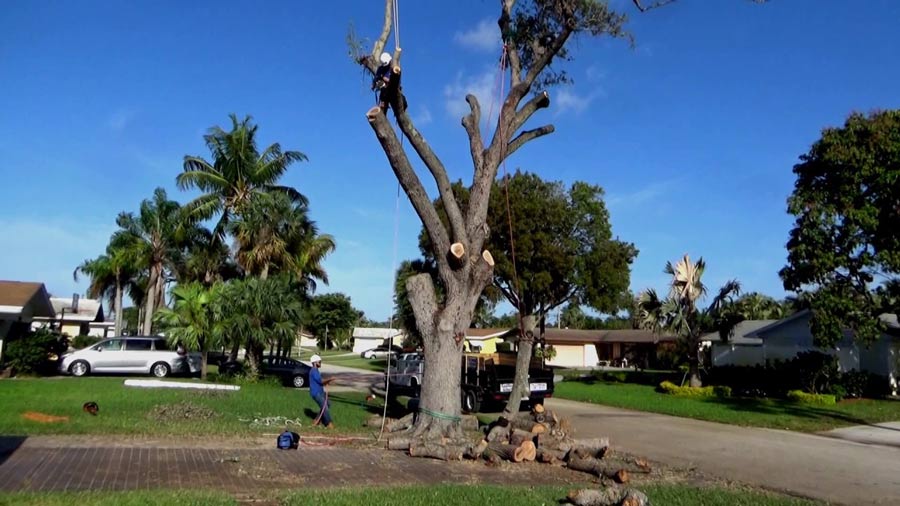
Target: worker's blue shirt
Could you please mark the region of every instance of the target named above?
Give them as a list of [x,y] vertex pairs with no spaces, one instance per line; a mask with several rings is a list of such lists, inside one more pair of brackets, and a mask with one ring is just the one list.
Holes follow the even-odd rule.
[[310,394],[313,398],[324,394],[324,389],[321,375],[319,369],[315,367],[313,367],[309,374],[310,388]]

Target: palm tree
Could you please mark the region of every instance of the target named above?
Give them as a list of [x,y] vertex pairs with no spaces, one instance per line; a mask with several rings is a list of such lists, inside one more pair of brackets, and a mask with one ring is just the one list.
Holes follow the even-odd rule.
[[211,305],[212,293],[199,284],[195,283],[178,284],[172,291],[173,299],[173,308],[162,308],[155,314],[154,318],[165,330],[172,345],[181,342],[186,348],[200,350],[202,355],[201,366],[201,379],[205,380],[207,375],[208,352],[216,343],[215,320]]
[[784,317],[784,307],[777,301],[773,298],[756,292],[752,292],[744,295],[737,299],[735,303],[737,311],[747,320],[760,320],[779,319]]
[[272,271],[291,273],[310,291],[315,290],[315,279],[328,283],[328,278],[322,264],[325,257],[336,248],[334,240],[329,234],[320,235],[314,222],[309,219],[306,205],[292,202],[287,196],[279,193],[262,193],[253,198],[238,217],[229,225],[228,230],[235,238],[237,262],[246,273],[266,279]]
[[73,274],[73,278],[77,283],[79,273],[89,276],[91,281],[87,292],[89,297],[111,300],[115,315],[114,336],[122,335],[123,327],[123,294],[127,290],[133,294],[135,290],[134,283],[136,274],[138,270],[137,261],[125,244],[121,244],[121,240],[117,242],[115,238],[107,247],[106,253],[93,260],[86,260],[76,268]]
[[113,241],[125,248],[148,272],[145,294],[142,333],[147,336],[152,333],[153,316],[157,308],[164,304],[164,290],[166,282],[170,280],[170,274],[179,261],[188,240],[196,235],[196,225],[188,222],[180,205],[176,202],[168,199],[164,189],[157,188],[152,199],[142,201],[138,215],[124,212],[118,216],[117,223],[120,228],[114,235]]
[[258,126],[252,124],[250,115],[238,122],[237,115],[231,114],[232,129],[228,132],[217,126],[212,127],[204,138],[213,160],[208,161],[198,156],[185,156],[183,172],[176,177],[177,186],[182,190],[196,188],[205,193],[185,206],[195,220],[209,219],[221,213],[214,231],[217,237],[222,238],[227,224],[235,214],[240,214],[253,196],[263,192],[278,192],[288,196],[293,202],[307,204],[307,199],[294,188],[276,185],[278,181],[292,163],[307,160],[307,156],[298,151],[283,151],[278,143],[272,144],[260,153],[257,148],[256,137]]
[[732,331],[735,324],[739,321],[732,312],[725,309],[733,303],[733,297],[739,294],[741,285],[735,280],[729,281],[722,287],[706,309],[698,311],[697,302],[706,295],[707,290],[701,279],[705,269],[705,263],[702,258],[693,264],[686,254],[674,267],[671,262],[667,262],[664,272],[671,276],[669,296],[665,299],[660,299],[655,290],[649,289],[641,293],[638,298],[638,320],[641,327],[657,333],[671,333],[682,339],[688,349],[690,386],[698,387],[702,385],[699,373],[701,347],[700,336],[710,329],[704,327],[704,323],[715,328],[725,337]]
[[205,228],[198,228],[194,237],[190,240],[181,262],[177,267],[177,278],[179,283],[198,282],[208,288],[218,282],[230,280],[239,276],[238,267],[231,258],[229,250],[225,244],[218,240],[212,232]]

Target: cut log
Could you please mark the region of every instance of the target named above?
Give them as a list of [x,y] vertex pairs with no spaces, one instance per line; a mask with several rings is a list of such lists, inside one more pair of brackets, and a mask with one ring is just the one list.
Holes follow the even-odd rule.
[[542,434],[548,432],[548,428],[545,424],[541,423],[537,423],[532,427],[531,432],[534,434]]
[[606,454],[608,450],[609,444],[608,438],[597,438],[599,439],[583,440],[576,441],[576,445],[572,449],[572,455],[582,458],[593,458],[602,459]]
[[367,419],[365,423],[365,427],[380,428],[382,424],[382,415],[374,414]]
[[544,413],[545,409],[543,405],[544,404],[535,404],[532,409],[533,413],[539,414]]
[[565,460],[567,452],[565,451],[544,447],[539,447],[536,451],[536,461],[544,463],[557,463]]
[[527,441],[531,441],[533,444],[536,437],[535,433],[518,429],[515,429],[510,432],[509,443],[516,446],[520,446],[523,442]]
[[409,450],[411,443],[411,438],[407,437],[393,437],[388,440],[388,450],[403,451]]
[[612,479],[618,483],[623,483],[629,480],[628,472],[634,468],[630,469],[628,463],[616,462],[608,462],[593,458],[580,458],[570,454],[568,458],[567,467],[574,470],[590,473],[598,477]]
[[488,442],[483,440],[478,443],[478,444],[471,447],[465,456],[470,459],[477,459],[482,457],[484,453],[488,446]]
[[395,432],[408,429],[414,424],[415,418],[415,413],[411,413],[399,419],[388,422],[385,425],[385,429],[389,432]]
[[638,491],[639,490],[630,489],[625,495],[620,504],[620,506],[649,506],[650,502],[649,498],[642,492]]
[[513,429],[525,430],[526,431],[531,432],[536,423],[537,423],[529,412],[525,414],[521,414],[515,417],[510,420],[510,427]]
[[615,486],[599,489],[584,489],[570,492],[566,498],[573,504],[577,506],[618,506],[627,496],[630,490],[620,487]]
[[528,460],[534,460],[536,456],[536,448],[531,441],[525,441],[519,446],[508,444],[490,443],[485,451],[485,458],[489,459],[493,456],[497,456],[504,460],[515,462],[520,462]]
[[465,450],[461,446],[449,444],[441,444],[433,442],[415,442],[409,446],[409,453],[411,457],[425,457],[448,461],[462,460]]
[[486,435],[485,440],[490,443],[499,442],[504,442],[508,441],[509,432],[509,428],[505,426],[498,424],[491,429]]
[[493,257],[489,251],[488,250],[484,250],[482,254],[482,257],[487,264],[492,267],[496,264]]

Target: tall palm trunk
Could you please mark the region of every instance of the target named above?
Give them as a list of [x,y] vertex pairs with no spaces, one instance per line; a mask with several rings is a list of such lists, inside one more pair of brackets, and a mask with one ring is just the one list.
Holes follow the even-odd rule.
[[148,282],[144,312],[143,319],[144,317],[143,325],[141,329],[141,335],[150,336],[152,331],[152,319],[156,304],[155,298],[156,294],[156,289],[155,289],[159,275],[158,265],[151,266]]
[[114,307],[115,314],[114,327],[114,336],[122,336],[123,309],[122,307],[123,299],[123,291],[121,282],[121,278],[117,275],[116,280]]

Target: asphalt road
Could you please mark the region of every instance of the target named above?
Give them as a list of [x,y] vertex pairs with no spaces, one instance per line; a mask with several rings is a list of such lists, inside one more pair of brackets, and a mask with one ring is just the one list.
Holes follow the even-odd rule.
[[571,419],[578,438],[609,437],[612,446],[665,464],[696,469],[704,473],[787,493],[848,505],[900,505],[900,448],[888,445],[864,443],[817,435],[778,430],[742,427],[576,402],[554,398],[547,401],[546,406]]

